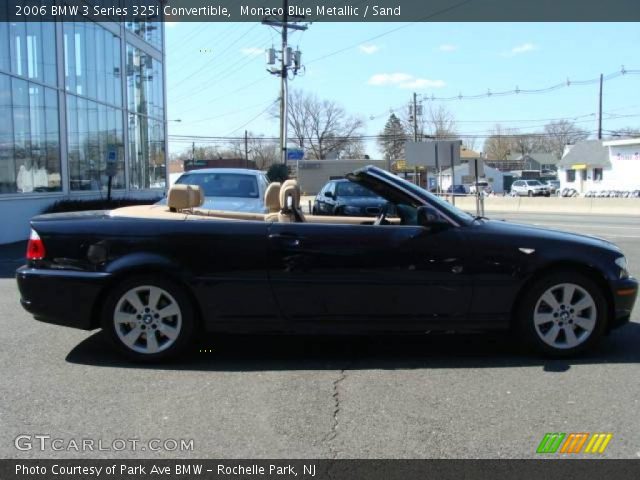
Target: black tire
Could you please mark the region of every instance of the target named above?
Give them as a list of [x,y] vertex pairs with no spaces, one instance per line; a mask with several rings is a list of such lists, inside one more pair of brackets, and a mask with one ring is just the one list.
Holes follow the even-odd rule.
[[[514,328],[520,339],[527,348],[551,357],[569,357],[586,351],[594,347],[605,332],[607,323],[607,303],[600,287],[589,277],[580,273],[567,270],[552,273],[538,279],[531,285],[527,287],[527,291],[516,309],[513,321]],[[550,325],[549,329],[557,325],[561,330],[571,328],[576,333],[581,334],[588,331],[581,328],[577,323],[567,319],[562,326],[563,317],[559,316],[547,324],[536,327],[534,320],[537,305],[539,309],[546,309],[548,305],[540,298],[549,290],[561,284],[572,284],[581,288],[590,295],[595,307],[593,314],[595,324],[589,334],[584,337],[578,345],[572,347],[566,346],[561,348],[555,347],[544,341],[538,331]],[[580,296],[582,292],[577,289],[574,297],[577,303],[581,300]],[[592,313],[591,309],[580,310],[581,314],[586,311],[588,315]],[[557,338],[562,340],[563,331]],[[568,344],[568,336],[563,337]],[[574,310],[571,309],[572,319]],[[550,315],[556,316],[554,312]]]
[[312,209],[312,215],[316,216],[317,215],[319,214],[318,209],[315,205],[314,205]]
[[[197,328],[197,322],[194,307],[184,288],[175,282],[159,275],[136,275],[118,283],[108,294],[103,305],[101,316],[101,326],[108,340],[117,351],[129,359],[139,362],[150,363],[158,362],[177,357],[193,344]],[[155,314],[156,318],[145,324],[149,318],[139,319],[144,313],[129,313],[133,307],[124,297],[134,289],[141,288],[137,298],[144,302],[146,286],[164,291],[156,303],[156,307],[161,306],[170,306],[175,302],[178,309],[178,314],[161,318],[160,313]],[[121,337],[127,333],[135,334],[133,325],[142,330],[139,339],[140,345],[128,346]],[[152,332],[160,351],[149,353],[134,350],[143,348],[141,341],[144,337],[144,349],[150,348],[146,335],[147,331]],[[117,323],[115,319],[116,313],[130,316],[136,323]],[[163,328],[168,331],[170,326],[175,337],[171,339],[162,332]],[[154,310],[145,316],[153,318]]]

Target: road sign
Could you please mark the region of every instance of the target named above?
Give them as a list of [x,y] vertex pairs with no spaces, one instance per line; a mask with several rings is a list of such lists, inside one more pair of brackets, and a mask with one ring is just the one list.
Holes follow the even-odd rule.
[[118,150],[116,146],[110,145],[107,150],[106,159],[106,167],[105,172],[107,176],[111,177],[117,175],[118,160]]
[[[455,140],[451,141],[437,141],[415,142],[406,142],[405,147],[406,160],[409,166],[428,166],[433,167],[437,166],[442,169],[451,167],[452,163],[455,166],[460,164],[460,140]],[[453,162],[451,156],[453,150]],[[437,157],[436,154],[436,145],[437,147]]]
[[290,160],[302,160],[304,156],[304,150],[302,149],[295,148],[291,149],[287,149],[287,159]]

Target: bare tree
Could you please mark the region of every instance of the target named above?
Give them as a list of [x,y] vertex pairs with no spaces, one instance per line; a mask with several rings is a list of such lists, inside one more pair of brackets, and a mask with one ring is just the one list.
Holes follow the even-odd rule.
[[564,120],[555,121],[545,125],[544,130],[545,136],[542,145],[545,151],[554,155],[558,159],[562,157],[566,145],[570,145],[589,137],[589,132],[576,126],[574,122]]
[[[437,105],[429,104],[428,108],[422,108],[423,114],[416,117],[418,140],[428,135],[440,139],[448,139],[457,138],[457,128],[454,114],[443,105]],[[414,133],[414,123],[411,111],[408,108],[402,117],[403,125],[409,139],[413,139]]]
[[293,90],[289,97],[289,105],[288,124],[291,132],[290,139],[300,147],[306,151],[309,157],[319,159],[324,159],[328,156],[339,156],[353,143],[358,141],[364,123],[361,119],[348,115],[344,109],[337,103],[329,100],[320,100],[314,95],[298,90]]
[[478,145],[478,137],[474,136],[470,136],[472,137],[467,137],[463,139],[462,140],[462,144],[465,149],[475,151]]
[[640,138],[640,128],[627,127],[622,128],[611,131],[609,136],[613,138]]
[[230,156],[236,158],[246,158],[248,153],[248,160],[255,162],[256,169],[265,170],[279,159],[278,152],[279,147],[278,142],[270,139],[265,139],[263,135],[257,135],[249,131],[247,134],[248,140],[245,150],[245,141],[241,138],[234,140],[228,146]]
[[429,130],[429,134],[433,136],[437,139],[448,139],[457,138],[457,129],[454,114],[443,105],[433,106],[435,105],[430,105],[426,113],[426,123]]
[[512,152],[516,152],[522,156],[523,158],[540,148],[540,142],[539,135],[524,133],[520,133],[516,130],[511,130],[510,133],[512,135],[511,140],[511,148]]
[[484,151],[489,158],[503,161],[506,160],[511,151],[512,145],[511,138],[509,135],[509,131],[503,128],[500,124],[496,124],[491,132],[491,135],[485,140],[484,147]]

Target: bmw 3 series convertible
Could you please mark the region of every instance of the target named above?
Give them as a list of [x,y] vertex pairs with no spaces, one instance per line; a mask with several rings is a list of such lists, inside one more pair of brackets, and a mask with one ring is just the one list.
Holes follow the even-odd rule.
[[472,216],[407,181],[371,165],[349,174],[348,179],[374,192],[388,202],[376,217],[305,215],[300,208],[300,190],[295,179],[269,185],[265,193],[265,213],[235,212],[202,208],[204,194],[198,186],[176,185],[168,191],[167,205],[133,206],[113,210],[42,215],[32,218],[26,265],[16,271],[22,306],[40,321],[88,330],[102,328],[115,348],[135,361],[160,361],[186,352],[200,332],[280,334],[376,334],[503,330],[511,330],[519,341],[542,354],[568,356],[592,348],[605,333],[629,321],[639,285],[629,274],[624,254],[614,244],[598,238]]

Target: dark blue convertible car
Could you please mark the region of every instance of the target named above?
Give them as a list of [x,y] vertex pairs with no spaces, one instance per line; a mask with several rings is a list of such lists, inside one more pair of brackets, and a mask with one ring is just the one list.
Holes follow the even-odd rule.
[[136,360],[159,361],[186,351],[200,330],[216,332],[309,333],[422,333],[430,331],[512,329],[525,344],[549,355],[571,355],[593,346],[604,333],[629,321],[639,285],[628,273],[625,257],[618,247],[602,239],[472,216],[404,180],[375,167],[367,167],[348,175],[348,180],[377,194],[393,207],[393,217],[383,208],[376,217],[358,216],[304,215],[299,207],[300,191],[295,180],[269,185],[265,194],[265,213],[243,213],[202,209],[203,195],[199,186],[177,185],[169,191],[167,205],[125,207],[116,210],[43,215],[33,218],[26,265],[16,271],[22,305],[39,320],[87,330],[102,328],[116,349]]

